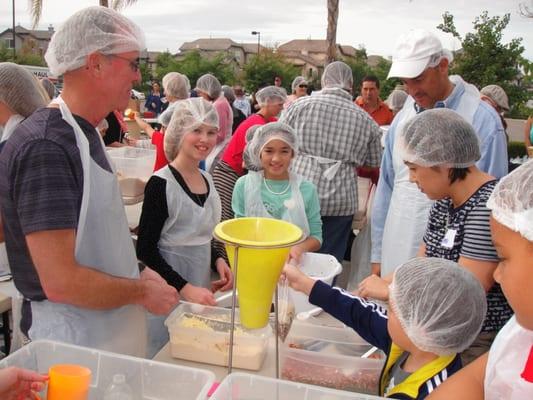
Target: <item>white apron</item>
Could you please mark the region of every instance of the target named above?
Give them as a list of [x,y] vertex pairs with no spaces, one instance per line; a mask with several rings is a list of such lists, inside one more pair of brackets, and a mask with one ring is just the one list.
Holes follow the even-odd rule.
[[209,184],[209,195],[203,207],[194,202],[183,190],[168,167],[164,167],[154,174],[166,180],[166,196],[169,215],[163,227],[158,245],[160,253],[170,266],[192,285],[210,288],[211,243],[213,228],[220,222],[221,212],[220,199],[210,175],[203,173]]
[[533,331],[526,330],[517,323],[514,315],[500,331],[494,341],[490,349],[485,375],[484,386],[484,390],[485,400],[498,400],[502,399],[511,400],[520,400],[533,399],[533,383],[528,381],[521,377],[533,349]]
[[[65,103],[59,98],[54,101],[59,105],[63,119],[73,128],[80,154],[83,171],[83,193],[78,225],[76,233],[75,257],[77,262],[111,275],[132,279],[139,279],[139,269],[116,177],[114,174],[103,169],[90,157],[89,144],[87,139]],[[129,305],[105,311],[85,309],[66,304],[53,303],[46,300],[39,302],[31,302],[32,316],[32,325],[29,331],[30,340],[49,339],[135,356],[144,357],[146,352],[146,315],[144,309],[137,305]]]
[[[400,118],[394,133],[394,142],[392,158],[395,175],[393,190],[383,232],[381,264],[381,276],[385,276],[393,272],[397,267],[415,256],[423,241],[423,237],[427,224],[430,209],[433,203],[418,189],[417,185],[409,181],[409,169],[404,163],[400,153],[399,138],[406,123],[416,115],[413,97],[408,97],[400,114],[395,118]],[[455,111],[471,124],[480,100],[479,91],[472,85],[464,82],[457,76],[449,76],[452,83],[461,83],[465,86],[465,90]]]
[[[281,218],[298,226],[303,231],[304,237],[308,237],[310,233],[309,223],[305,211],[305,204],[300,190],[300,186],[302,182],[302,177],[293,173],[289,173],[289,179],[291,199],[284,201],[285,210]],[[257,172],[253,171],[249,171],[246,177],[244,188],[244,201],[245,215],[249,217],[259,217],[274,218],[265,207],[261,195],[261,191],[264,175],[262,171]]]
[[[191,200],[178,183],[167,165],[153,174],[166,180],[166,191],[167,205],[169,216],[163,227],[158,245],[160,254],[171,267],[192,285],[201,287],[210,288],[211,265],[211,242],[213,229],[220,220],[221,214],[220,199],[209,174],[203,173],[209,184],[209,195],[203,208]],[[149,337],[147,357],[151,358],[169,341],[168,328],[163,324],[167,316],[158,316],[148,312]]]

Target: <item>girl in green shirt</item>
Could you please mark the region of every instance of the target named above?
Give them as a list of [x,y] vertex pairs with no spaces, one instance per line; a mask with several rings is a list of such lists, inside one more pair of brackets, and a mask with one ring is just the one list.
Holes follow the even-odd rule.
[[297,152],[296,134],[290,126],[277,122],[272,122],[255,128],[252,137],[247,144],[246,151],[249,173],[239,178],[235,185],[232,198],[232,207],[236,218],[243,217],[265,217],[285,220],[299,226],[303,231],[306,238],[303,242],[291,248],[290,257],[299,263],[302,253],[319,250],[322,242],[322,226],[319,201],[317,191],[314,184],[289,171],[291,161]]

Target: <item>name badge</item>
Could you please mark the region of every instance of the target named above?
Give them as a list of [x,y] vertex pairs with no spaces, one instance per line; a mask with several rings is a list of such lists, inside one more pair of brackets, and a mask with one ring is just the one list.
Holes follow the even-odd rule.
[[441,244],[444,248],[448,248],[449,249],[453,248],[454,243],[456,234],[457,234],[457,230],[453,229],[448,229],[444,237],[441,242]]

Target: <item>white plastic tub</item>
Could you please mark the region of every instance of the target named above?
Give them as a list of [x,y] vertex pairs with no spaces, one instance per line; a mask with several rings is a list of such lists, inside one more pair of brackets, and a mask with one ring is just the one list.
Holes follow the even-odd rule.
[[[89,400],[99,400],[103,399],[104,392],[110,385],[115,374],[125,374],[126,382],[136,396],[135,400],[205,399],[215,377],[213,373],[205,370],[174,365],[102,351],[56,342],[43,340],[32,342],[0,361],[0,368],[11,366],[21,367],[42,373],[47,373],[50,366],[56,364],[76,364],[84,366],[90,369],[92,373],[89,396]],[[43,400],[46,400],[46,388],[41,395]]]
[[[300,266],[301,270],[307,275],[316,280],[321,280],[330,285],[332,284],[334,277],[342,272],[342,267],[335,257],[326,254],[312,253],[305,253]],[[310,310],[317,307],[308,302],[308,297],[300,292],[297,292],[291,289],[291,295],[295,304],[295,312],[297,313]]]
[[210,398],[212,400],[321,400],[369,400],[382,399],[382,397],[371,396],[367,395],[343,391],[334,390],[316,386],[297,383],[259,376],[241,373],[232,373],[224,379]]
[[282,347],[280,355],[281,377],[288,380],[338,389],[370,394],[377,394],[380,374],[386,356],[381,352],[374,353],[371,357],[377,358],[361,358],[361,356],[373,347],[365,341],[350,328],[330,327],[315,325],[294,320],[291,330]]
[[152,149],[145,149],[126,146],[117,148],[108,148],[107,152],[111,159],[115,167],[122,195],[126,197],[137,197],[142,195],[147,181],[153,173],[156,155],[156,151]]
[[[170,340],[170,350],[172,357],[216,365],[227,366],[229,357],[229,345],[230,333],[228,328],[231,317],[231,309],[181,302],[164,323],[168,327]],[[242,327],[238,322],[238,309],[236,315],[236,331],[235,329],[232,367],[251,370],[259,370],[263,364],[266,354],[269,339],[272,335],[272,331],[269,325],[263,329],[250,330]]]

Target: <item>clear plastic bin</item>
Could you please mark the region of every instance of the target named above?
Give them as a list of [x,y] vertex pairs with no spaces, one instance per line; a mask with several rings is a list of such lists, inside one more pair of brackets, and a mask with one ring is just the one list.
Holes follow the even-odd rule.
[[378,351],[372,354],[370,358],[361,358],[361,356],[373,347],[366,342],[350,328],[326,327],[295,321],[280,351],[281,377],[288,380],[338,389],[370,394],[377,394],[381,370],[383,366],[385,357],[383,353]]
[[[215,377],[213,373],[205,370],[174,365],[102,351],[57,342],[41,340],[32,342],[0,361],[0,368],[11,366],[17,366],[47,374],[49,366],[56,364],[76,364],[84,366],[90,369],[92,373],[89,396],[89,400],[101,400],[106,389],[110,385],[115,374],[125,374],[126,382],[131,388],[137,400],[169,400],[178,398],[183,399],[205,399]],[[46,389],[42,395],[42,400],[46,399]]]
[[210,400],[309,400],[367,400],[384,399],[381,397],[371,396],[367,395],[329,389],[315,386],[297,383],[242,373],[232,373],[225,378],[211,397]]
[[[342,272],[342,267],[335,257],[327,254],[311,253],[304,253],[300,267],[303,272],[310,277],[316,280],[321,280],[330,285],[332,284],[334,278]],[[308,302],[308,296],[300,292],[290,289],[295,306],[295,312],[297,313],[311,310],[312,309],[317,307]]]
[[[164,323],[169,330],[170,342],[170,350],[172,357],[193,361],[224,366],[228,366],[231,310],[224,308],[199,305],[185,302],[181,302]],[[272,334],[272,330],[268,324],[266,328],[250,330],[242,327],[238,322],[238,310],[236,310],[236,328],[234,338],[234,343],[232,367],[251,370],[259,370],[263,364],[266,354],[269,339]]]
[[137,197],[143,194],[146,183],[153,173],[156,155],[156,151],[152,149],[147,149],[126,146],[117,148],[108,148],[107,152],[115,166],[122,195],[126,197]]

